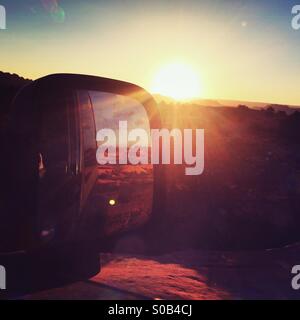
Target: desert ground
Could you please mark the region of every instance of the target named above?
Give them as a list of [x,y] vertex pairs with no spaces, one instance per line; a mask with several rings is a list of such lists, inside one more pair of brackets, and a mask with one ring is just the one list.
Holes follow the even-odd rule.
[[30,300],[41,299],[82,299],[115,300],[124,299],[133,300],[148,299],[152,300],[185,299],[215,300],[230,299],[300,299],[300,291],[293,290],[291,284],[292,278],[291,269],[293,265],[299,264],[300,245],[298,244],[279,249],[244,252],[209,251],[193,250],[181,251],[158,256],[125,255],[117,254],[101,254],[102,270],[98,275],[88,281],[76,283],[63,288],[54,289],[23,297]]

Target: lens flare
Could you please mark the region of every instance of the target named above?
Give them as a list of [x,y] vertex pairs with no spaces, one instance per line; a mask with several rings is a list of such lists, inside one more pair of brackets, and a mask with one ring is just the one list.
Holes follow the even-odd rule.
[[55,23],[63,23],[65,20],[65,12],[63,8],[59,6],[58,0],[42,0],[42,3],[44,8],[50,15],[52,19]]

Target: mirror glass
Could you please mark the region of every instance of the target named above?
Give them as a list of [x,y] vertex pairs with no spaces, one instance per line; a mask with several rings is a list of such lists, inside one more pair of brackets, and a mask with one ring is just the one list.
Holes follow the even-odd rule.
[[[143,105],[131,97],[96,91],[79,91],[78,95],[83,96],[88,94],[94,115],[96,130],[96,136],[97,152],[89,155],[89,150],[93,150],[92,140],[85,145],[92,133],[88,125],[80,124],[83,129],[84,169],[88,171],[83,173],[87,182],[89,173],[88,169],[90,157],[96,157],[97,163],[97,180],[87,204],[88,211],[96,216],[100,216],[99,233],[104,237],[137,228],[145,223],[149,218],[152,209],[153,193],[153,167],[150,160],[151,149],[150,126],[147,113]],[[81,113],[85,105],[81,99],[79,109]]]
[[145,224],[150,217],[153,199],[153,167],[150,160],[151,151],[150,124],[145,107],[134,98],[104,92],[81,90],[71,90],[67,92],[60,92],[45,101],[42,106],[43,113],[38,151],[39,169],[38,208],[38,232],[42,241],[46,242],[59,240],[85,239],[98,237],[102,239],[135,229]]

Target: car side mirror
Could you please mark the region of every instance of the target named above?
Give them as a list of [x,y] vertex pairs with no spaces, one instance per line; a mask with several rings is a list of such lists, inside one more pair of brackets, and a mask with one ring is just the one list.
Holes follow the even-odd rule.
[[[23,89],[15,99],[9,126],[10,143],[7,152],[8,156],[7,189],[4,214],[5,227],[0,235],[0,265],[1,253],[22,252],[33,256],[35,252],[46,254],[48,250],[52,253],[70,248],[85,247],[85,243],[94,253],[98,251],[118,236],[143,227],[153,219],[155,203],[161,193],[159,180],[162,176],[160,167],[150,164],[151,144],[150,129],[160,128],[160,119],[156,104],[151,95],[141,88],[132,84],[110,79],[81,75],[58,74],[39,79]],[[122,245],[128,246],[125,241]]]

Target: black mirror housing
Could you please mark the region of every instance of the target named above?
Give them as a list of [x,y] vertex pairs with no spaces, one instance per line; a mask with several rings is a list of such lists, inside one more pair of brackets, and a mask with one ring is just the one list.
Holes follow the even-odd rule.
[[[7,148],[7,158],[9,167],[5,179],[7,188],[2,213],[5,223],[4,231],[1,235],[0,252],[5,253],[20,251],[25,252],[39,250],[44,247],[61,246],[67,243],[82,242],[86,236],[86,241],[93,241],[87,227],[88,219],[82,224],[82,216],[92,189],[97,179],[97,165],[95,155],[90,155],[91,162],[89,176],[89,187],[83,178],[80,166],[82,161],[82,138],[78,130],[81,122],[76,122],[80,114],[74,102],[74,92],[103,92],[108,94],[129,97],[135,100],[145,109],[151,129],[159,129],[161,125],[160,118],[154,99],[144,89],[129,83],[110,79],[92,76],[68,74],[57,74],[44,77],[35,81],[21,90],[14,100],[8,132],[10,142]],[[41,151],[41,147],[45,144],[42,138],[46,126],[56,122],[58,130],[47,131],[46,140],[49,133],[57,146],[62,146],[55,148],[51,147],[51,157],[45,157]],[[153,177],[154,181],[153,190],[153,206],[157,208],[156,202],[162,193],[158,179],[162,177],[159,166],[154,166]],[[46,171],[55,197],[41,205],[42,192],[49,193],[49,188],[44,192],[40,182],[44,176]],[[65,129],[72,133],[67,139],[60,139],[58,132]],[[61,227],[59,231],[53,229],[53,220],[60,221]],[[45,168],[47,161],[56,164],[49,169]],[[47,215],[43,217],[43,210],[52,206]],[[58,204],[67,202],[68,210]],[[66,122],[59,127],[60,123],[65,116]],[[121,199],[126,199],[123,187]],[[65,156],[66,162],[59,160]],[[57,218],[60,214],[64,215]]]

